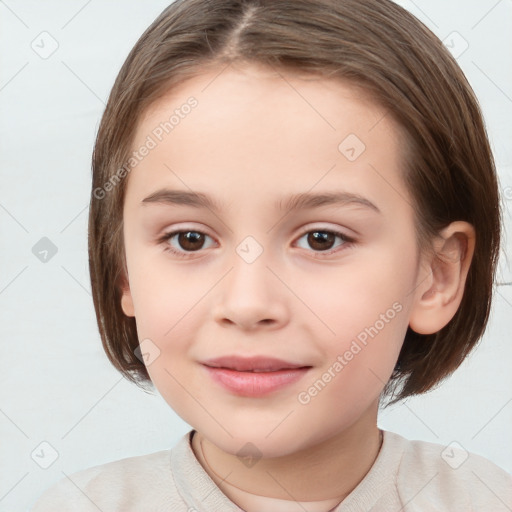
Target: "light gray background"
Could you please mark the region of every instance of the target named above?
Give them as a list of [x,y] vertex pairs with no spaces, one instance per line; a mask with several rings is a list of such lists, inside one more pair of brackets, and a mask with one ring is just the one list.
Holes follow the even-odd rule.
[[[110,366],[103,352],[97,330],[89,284],[86,241],[92,145],[105,102],[119,68],[140,34],[168,3],[164,0],[139,1],[89,0],[55,1],[0,0],[0,244],[0,315],[1,341],[0,374],[0,511],[25,511],[48,486],[68,474],[97,464],[172,447],[189,428],[158,396],[147,394],[125,380]],[[502,250],[499,282],[496,298],[489,328],[480,345],[456,373],[437,390],[382,413],[378,424],[412,439],[420,439],[447,445],[455,440],[467,450],[480,453],[512,473],[512,345],[511,341],[512,271],[503,254],[512,254],[510,236]],[[481,101],[499,170],[506,217],[506,229],[510,232],[512,196],[512,67],[512,0],[399,1],[460,53],[466,43],[470,46],[457,58]],[[49,238],[59,251],[44,263],[33,254],[32,247],[43,237]],[[41,467],[52,462],[53,449],[59,456],[46,470]],[[44,54],[59,44],[53,55]]]

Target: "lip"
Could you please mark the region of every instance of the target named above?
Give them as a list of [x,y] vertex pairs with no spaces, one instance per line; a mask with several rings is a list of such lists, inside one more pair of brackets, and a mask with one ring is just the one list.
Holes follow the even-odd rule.
[[221,385],[230,392],[240,396],[253,397],[263,396],[279,390],[296,382],[302,378],[308,372],[311,367],[305,367],[263,372],[240,371],[224,368],[204,366],[212,379]]
[[256,370],[269,371],[275,371],[285,369],[294,369],[303,367],[308,365],[291,362],[276,358],[267,356],[253,356],[243,357],[232,355],[228,355],[203,361],[203,364],[210,367],[230,369],[240,371],[252,371]]
[[208,360],[202,363],[211,378],[232,393],[242,396],[254,397],[266,395],[292,384],[301,379],[312,367],[310,366],[265,356],[242,357],[234,356],[227,356]]

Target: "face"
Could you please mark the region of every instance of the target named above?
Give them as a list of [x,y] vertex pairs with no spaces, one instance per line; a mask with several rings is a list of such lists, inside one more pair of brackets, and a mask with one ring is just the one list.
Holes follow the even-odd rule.
[[[184,420],[223,450],[234,454],[250,440],[264,456],[281,456],[309,448],[353,426],[376,407],[377,400],[395,365],[405,335],[420,274],[411,199],[401,178],[401,139],[397,127],[384,110],[344,82],[272,72],[259,67],[230,67],[191,79],[154,104],[139,123],[133,147],[140,157],[129,174],[124,205],[124,236],[128,276],[121,304],[126,315],[134,316],[149,375],[161,395]],[[210,201],[193,199],[192,192]]]

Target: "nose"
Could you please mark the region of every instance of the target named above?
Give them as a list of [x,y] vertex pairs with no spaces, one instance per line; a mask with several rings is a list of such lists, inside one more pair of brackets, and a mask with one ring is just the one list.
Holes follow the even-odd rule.
[[289,305],[290,293],[278,276],[279,272],[269,266],[263,254],[254,261],[249,263],[237,255],[233,260],[233,265],[220,284],[220,292],[217,296],[214,308],[214,317],[217,322],[227,325],[235,325],[242,329],[250,331],[260,328],[271,329],[282,328],[289,320]]

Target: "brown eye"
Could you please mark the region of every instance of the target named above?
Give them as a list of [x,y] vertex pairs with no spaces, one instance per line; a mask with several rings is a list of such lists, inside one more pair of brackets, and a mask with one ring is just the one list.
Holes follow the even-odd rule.
[[308,234],[307,240],[309,245],[314,249],[322,251],[330,249],[334,243],[336,237],[333,233],[325,231],[313,231]]
[[[315,230],[310,230],[303,233],[299,240],[306,239],[306,243],[308,247],[303,247],[307,249],[309,248],[316,252],[325,252],[329,253],[338,252],[338,246],[340,250],[354,242],[354,240],[344,235],[343,233],[335,231],[320,229]],[[342,242],[335,246],[336,238],[341,239]]]
[[206,238],[212,238],[203,232],[192,230],[182,230],[180,231],[174,231],[166,234],[157,241],[164,245],[164,250],[168,251],[173,254],[179,257],[186,257],[195,252],[198,252],[204,248]]
[[183,231],[178,233],[177,241],[180,247],[188,251],[193,251],[201,248],[204,243],[204,234],[199,232],[191,231]]

